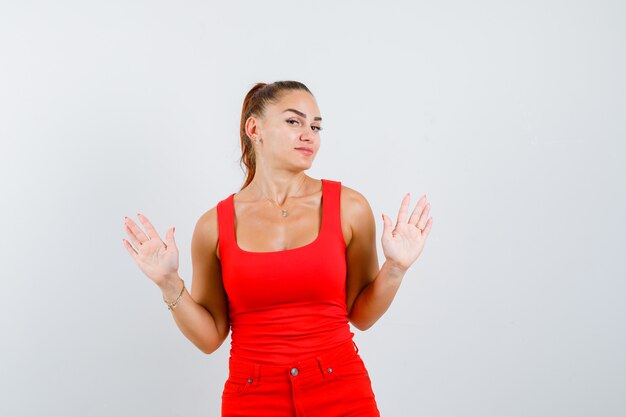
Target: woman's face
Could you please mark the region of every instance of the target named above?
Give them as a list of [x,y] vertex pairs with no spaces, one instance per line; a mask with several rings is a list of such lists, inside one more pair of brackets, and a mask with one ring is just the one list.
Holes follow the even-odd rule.
[[265,116],[256,120],[256,134],[258,142],[255,146],[257,160],[276,168],[281,168],[294,171],[300,171],[310,168],[320,146],[321,116],[316,101],[310,93],[300,90],[292,90],[283,93],[279,101],[266,107]]

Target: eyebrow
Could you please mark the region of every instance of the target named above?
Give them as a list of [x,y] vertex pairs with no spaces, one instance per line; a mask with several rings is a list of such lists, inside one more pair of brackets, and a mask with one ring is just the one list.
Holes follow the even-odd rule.
[[[283,111],[285,112],[290,111],[295,113],[304,118],[306,118],[306,114],[299,111],[295,109],[289,108]],[[312,119],[315,121],[322,121],[322,117],[317,116]]]

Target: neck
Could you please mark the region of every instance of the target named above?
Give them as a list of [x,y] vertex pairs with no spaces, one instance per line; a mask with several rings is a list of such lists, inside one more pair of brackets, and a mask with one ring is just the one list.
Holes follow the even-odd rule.
[[252,181],[254,185],[262,194],[261,198],[267,198],[271,199],[280,205],[284,204],[288,197],[294,197],[303,194],[308,178],[303,171],[298,173],[285,173],[281,175],[275,175],[269,176],[256,174]]

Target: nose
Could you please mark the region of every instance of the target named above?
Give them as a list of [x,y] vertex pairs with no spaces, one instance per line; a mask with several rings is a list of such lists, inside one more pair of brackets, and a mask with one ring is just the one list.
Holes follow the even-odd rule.
[[305,126],[303,131],[300,136],[300,140],[308,141],[312,141],[314,137],[314,133],[313,130],[309,127],[307,127]]

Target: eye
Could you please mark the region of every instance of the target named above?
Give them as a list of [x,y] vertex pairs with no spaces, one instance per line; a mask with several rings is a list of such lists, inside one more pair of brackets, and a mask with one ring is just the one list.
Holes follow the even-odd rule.
[[[286,122],[292,125],[294,125],[291,122],[299,123],[299,120],[295,119],[288,119]],[[315,132],[315,130],[318,132],[322,130],[322,127],[318,126],[312,126],[312,128]]]

